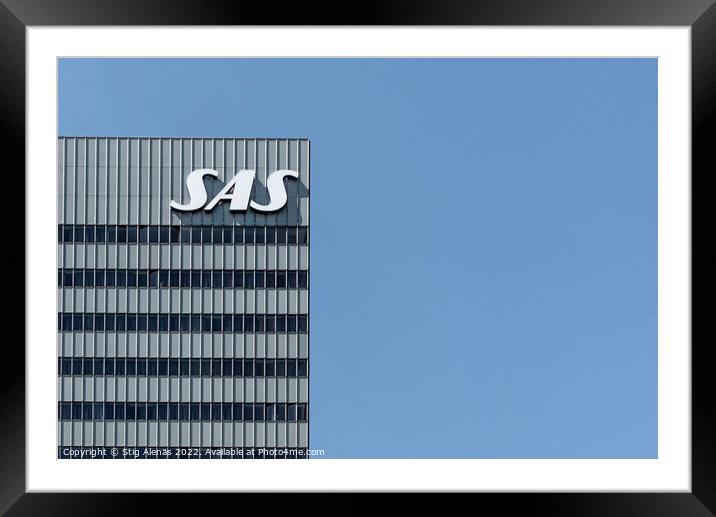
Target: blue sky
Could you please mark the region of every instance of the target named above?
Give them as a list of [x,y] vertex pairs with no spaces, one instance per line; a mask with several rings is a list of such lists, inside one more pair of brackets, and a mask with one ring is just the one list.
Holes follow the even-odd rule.
[[311,293],[311,448],[324,448],[329,458],[640,458],[657,456],[657,60],[649,59],[61,59],[59,67],[59,135],[301,137],[311,138],[312,206]]

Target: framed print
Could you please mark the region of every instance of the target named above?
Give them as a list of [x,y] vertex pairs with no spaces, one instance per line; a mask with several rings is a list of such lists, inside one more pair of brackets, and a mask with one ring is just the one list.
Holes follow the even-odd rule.
[[[19,515],[51,507],[58,513],[75,513],[78,500],[89,514],[134,507],[140,492],[375,491],[501,492],[501,502],[549,514],[710,515],[714,502],[713,410],[707,340],[696,333],[708,305],[692,302],[692,278],[712,263],[711,249],[694,238],[704,219],[693,208],[707,191],[705,169],[712,159],[706,150],[713,109],[715,7],[700,5],[563,6],[544,1],[533,15],[522,6],[486,3],[405,11],[385,2],[371,19],[329,20],[321,27],[304,14],[283,24],[263,13],[223,7],[204,11],[157,2],[150,8],[118,9],[113,3],[8,3],[2,8],[4,151],[25,175],[7,174],[6,193],[24,191],[24,226],[8,223],[25,252],[8,250],[7,279],[24,278],[24,317],[7,317],[7,325],[23,329],[25,348],[7,347],[4,510]],[[713,275],[702,274],[693,293],[705,298]]]

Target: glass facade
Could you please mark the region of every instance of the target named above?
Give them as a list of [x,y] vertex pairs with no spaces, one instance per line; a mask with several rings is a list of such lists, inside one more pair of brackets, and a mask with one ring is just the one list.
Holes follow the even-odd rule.
[[[223,458],[302,458],[308,448],[309,402],[309,142],[302,139],[109,138],[65,137],[58,140],[58,345],[58,457],[62,459]],[[190,196],[185,185],[187,173],[200,168],[216,169],[219,177],[204,182],[210,200],[239,169],[257,171],[250,198],[263,206],[270,200],[265,180],[273,170],[297,170],[299,177],[284,179],[288,202],[274,213],[230,212],[228,200],[207,211],[181,212],[170,209],[170,201],[186,204]]]

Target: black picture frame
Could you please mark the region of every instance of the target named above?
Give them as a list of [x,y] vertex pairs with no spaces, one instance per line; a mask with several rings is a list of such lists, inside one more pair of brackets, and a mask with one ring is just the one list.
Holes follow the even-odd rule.
[[[94,25],[452,25],[676,25],[692,27],[692,445],[692,493],[479,494],[483,503],[499,504],[502,512],[520,511],[540,515],[712,515],[716,514],[716,406],[712,398],[716,390],[711,351],[714,332],[708,325],[710,306],[707,300],[716,283],[716,253],[707,233],[711,179],[716,168],[711,137],[716,121],[716,6],[713,0],[493,0],[444,0],[430,3],[387,0],[346,4],[342,10],[328,11],[322,4],[293,3],[277,8],[273,3],[172,0],[92,0],[0,0],[0,145],[4,159],[3,191],[4,207],[15,214],[4,227],[5,238],[15,243],[25,243],[25,228],[13,223],[25,209],[24,175],[18,173],[25,170],[25,72],[25,30],[27,26]],[[161,496],[145,494],[51,494],[25,493],[25,368],[5,369],[0,377],[2,412],[0,419],[0,511],[11,515],[62,514],[85,515],[125,515],[137,512]],[[14,303],[5,305],[5,320],[20,321],[31,308],[17,302],[21,291],[24,295],[26,270],[24,248],[14,244],[2,257],[3,265],[19,273],[3,282]],[[24,333],[3,333],[4,354],[9,364],[24,364]],[[187,511],[198,502],[180,494],[162,498],[162,512]],[[226,504],[229,497],[247,497],[227,494],[211,500],[211,506]]]

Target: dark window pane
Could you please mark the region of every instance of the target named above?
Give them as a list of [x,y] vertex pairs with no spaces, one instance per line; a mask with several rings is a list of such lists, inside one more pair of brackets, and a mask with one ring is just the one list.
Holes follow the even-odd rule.
[[302,315],[298,315],[298,331],[303,333],[308,332],[308,316],[304,314],[300,314]]
[[264,360],[262,359],[255,359],[254,362],[254,375],[257,377],[263,377],[264,375]]
[[170,242],[173,243],[179,243],[180,241],[180,233],[181,235],[180,227],[176,226],[170,226],[169,229],[169,234]]
[[75,242],[79,243],[84,242],[84,225],[76,225],[75,228]]
[[64,269],[63,272],[63,277],[62,284],[67,287],[72,287],[73,285],[73,281],[74,271],[71,269]]
[[[146,287],[149,285],[148,272],[145,270],[138,270],[136,278],[138,288],[139,287]],[[158,280],[158,276],[154,276],[154,281]],[[151,287],[156,287],[156,284],[152,284]]]
[[119,330],[115,324],[115,320],[116,316],[113,314],[105,314],[104,317],[104,328],[107,330],[115,330],[115,329]]
[[230,403],[226,403],[222,405],[222,417],[224,421],[231,421],[232,419],[232,406]]
[[287,287],[290,288],[296,288],[297,286],[297,272],[294,270],[292,270],[287,272]]
[[265,315],[265,331],[268,332],[274,332],[275,330],[275,316],[273,315]]
[[100,402],[94,404],[94,419],[97,420],[103,420],[104,418],[104,404]]
[[256,271],[255,274],[255,287],[258,288],[264,288],[265,286],[265,273],[262,271]]
[[116,358],[115,363],[115,371],[116,375],[126,375],[126,358]]
[[156,358],[148,358],[147,361],[147,375],[152,376],[156,376],[158,371],[158,362]]
[[231,359],[224,359],[222,365],[222,375],[226,377],[229,377],[233,375],[232,367],[233,363]]
[[276,232],[277,235],[276,240],[277,244],[285,244],[286,242],[286,236],[287,228],[285,227],[277,227]]
[[111,226],[107,226],[107,242],[110,243],[114,243],[118,241],[117,232],[117,227],[113,225],[109,225]]
[[190,367],[191,369],[190,374],[193,376],[200,376],[201,374],[201,363],[199,359],[191,359],[190,362]]
[[88,225],[85,228],[85,242],[90,243],[96,242],[95,241],[95,231],[94,226]]
[[169,414],[168,419],[174,421],[179,419],[179,404],[177,403],[169,403]]
[[222,372],[222,360],[220,359],[213,359],[212,362],[212,376],[216,377],[220,377]]
[[284,315],[276,315],[276,331],[279,332],[285,332],[286,330],[286,316]]
[[298,287],[301,288],[307,288],[308,286],[308,272],[303,270],[302,270],[298,272]]
[[148,242],[151,243],[159,243],[159,227],[153,225],[148,228]]
[[272,226],[270,226],[266,228],[266,243],[269,244],[275,244],[276,240],[276,228]]
[[158,411],[157,410],[157,404],[155,403],[147,403],[146,406],[146,419],[149,420],[156,420],[157,418]]
[[142,243],[146,243],[149,242],[148,238],[149,232],[149,228],[145,225],[141,225],[138,229],[138,242]]
[[247,244],[253,244],[254,242],[254,227],[250,226],[248,226],[244,228],[244,243]]
[[79,269],[81,270],[75,270],[74,273],[74,286],[83,286],[84,284],[84,270]]
[[181,235],[181,243],[189,243],[193,242],[191,237],[193,232],[192,233],[191,227],[181,227],[180,233]]
[[181,332],[187,332],[190,330],[191,326],[191,319],[190,315],[181,315],[180,318],[180,328]]
[[307,405],[304,403],[301,403],[297,404],[297,420],[300,421],[306,421],[307,417]]
[[104,314],[97,313],[99,314],[95,314],[95,320],[94,324],[95,330],[100,331],[104,331]]
[[265,276],[266,288],[275,288],[276,286],[276,276],[275,271],[271,270],[265,272]]
[[307,244],[308,242],[308,228],[301,225],[298,229],[298,236],[299,244]]
[[139,376],[143,376],[147,375],[147,359],[145,358],[137,358],[137,375]]
[[202,331],[207,332],[211,332],[211,316],[207,314],[203,314],[205,315],[201,315],[201,317]]
[[96,225],[95,236],[95,241],[98,243],[105,243],[106,239],[106,227],[102,225],[98,225],[97,227]]
[[254,287],[254,271],[245,271],[244,274],[244,288],[251,289]]
[[169,330],[169,316],[166,314],[161,314],[158,316],[159,330],[161,332],[165,332]]
[[201,331],[201,319],[200,315],[196,314],[192,314],[191,317],[191,330],[192,332],[196,332]]
[[253,315],[244,315],[243,322],[243,328],[245,332],[253,332],[254,328],[253,327]]
[[277,359],[276,362],[276,376],[281,377],[285,377],[286,375],[286,360],[284,359]]
[[264,332],[264,315],[258,315],[258,314],[254,316],[254,328],[256,332]]
[[168,414],[168,404],[166,403],[159,403],[158,406],[158,417],[157,419],[161,421],[167,420]]
[[280,403],[276,404],[276,420],[279,421],[285,421],[286,419],[286,404],[284,403]]
[[169,283],[170,287],[179,287],[180,285],[180,271],[174,270],[173,270],[169,272]]
[[158,361],[158,374],[161,376],[165,376],[169,374],[169,360],[166,358],[160,358]]
[[307,376],[307,359],[299,359],[298,362],[298,376],[304,377]]
[[222,281],[223,275],[222,271],[213,271],[212,275],[213,279],[212,284],[213,288],[217,288],[217,289],[222,287]]
[[187,421],[189,420],[190,412],[189,413],[190,404],[188,403],[180,403],[179,406],[179,412],[178,419],[181,421]]
[[210,288],[212,284],[212,272],[210,271],[202,271],[202,287],[206,288]]
[[71,225],[64,225],[63,230],[63,242],[73,242],[74,238],[74,227]]
[[223,243],[223,227],[213,227],[213,243],[218,244]]
[[224,315],[223,318],[223,331],[226,332],[232,332],[233,330],[233,316],[231,315]]
[[191,242],[194,243],[201,243],[201,227],[199,226],[194,226],[192,227],[191,228]]
[[143,421],[147,419],[147,404],[145,403],[137,403],[136,406],[136,419],[140,421]]
[[206,403],[202,403],[201,406],[201,420],[205,421],[210,420],[210,412],[211,408],[210,404]]
[[92,414],[93,404],[91,403],[84,403],[83,405],[82,418],[85,420],[92,420]]
[[254,360],[252,359],[244,359],[243,364],[243,375],[247,377],[250,377],[254,375]]
[[85,314],[84,319],[84,328],[83,328],[85,331],[94,329],[94,318],[92,314]]
[[233,243],[233,236],[234,232],[233,227],[229,226],[225,226],[224,228],[223,226],[223,241],[225,244],[229,244]]
[[157,315],[149,315],[147,325],[148,330],[151,332],[156,332],[158,329],[158,322]]
[[255,230],[255,243],[258,244],[264,244],[265,242],[265,228],[263,227],[256,227]]
[[190,360],[188,359],[181,359],[179,362],[179,374],[183,376],[185,376],[189,375],[190,369]]
[[211,243],[212,243],[212,227],[208,226],[203,226],[202,229],[202,240],[204,244]]
[[234,315],[234,322],[233,320],[234,326],[234,332],[242,332],[243,330],[243,317],[244,316],[236,314],[238,315]]
[[236,358],[232,360],[233,364],[233,375],[236,376],[242,376],[243,374],[243,360],[240,358]]
[[223,277],[222,284],[223,282],[223,287],[228,288],[232,287],[233,285],[233,271],[223,271]]
[[287,359],[286,362],[286,376],[289,377],[295,377],[296,375],[296,360],[294,359]]
[[95,273],[95,284],[97,287],[101,287],[105,286],[105,270],[96,270]]
[[160,270],[159,273],[159,286],[162,287],[169,287],[169,271],[165,270]]
[[173,314],[169,316],[169,330],[172,332],[178,332],[179,330],[179,315]]
[[204,376],[211,376],[211,360],[209,359],[202,359],[201,362],[201,375]]
[[246,421],[252,421],[253,419],[253,404],[249,403],[244,403],[243,406],[243,420]]
[[128,270],[127,273],[127,286],[130,287],[136,287],[137,285],[137,274],[136,270]]
[[82,367],[83,359],[81,358],[74,358],[72,361],[73,375],[82,375],[83,372]]
[[114,287],[116,284],[116,275],[115,271],[111,271],[109,270],[105,272],[106,287]]
[[234,243],[237,244],[243,244],[244,240],[243,235],[243,227],[239,226],[235,226],[237,227],[234,227]]
[[296,244],[297,242],[297,231],[296,227],[288,227],[287,230],[287,243],[290,244]]
[[135,314],[127,314],[127,330],[130,332],[135,332],[137,329],[137,315]]
[[220,403],[213,403],[212,406],[212,420],[216,421],[221,420],[222,416],[222,404]]
[[130,225],[128,226],[127,227],[127,242],[132,243],[138,242],[137,241],[138,231],[138,227],[134,225]]
[[166,225],[162,225],[159,230],[160,233],[159,237],[159,241],[162,243],[169,243],[170,241],[170,227]]
[[174,376],[178,375],[179,371],[179,359],[175,358],[172,358],[168,359],[168,370],[169,368],[168,374]]
[[241,403],[235,403],[231,406],[233,406],[233,420],[238,421],[238,420],[242,420],[243,416],[243,404]]
[[276,368],[276,360],[274,359],[266,359],[265,362],[265,376],[270,377],[271,377],[275,376]]
[[276,274],[276,287],[281,288],[285,288],[286,286],[286,271],[277,271]]
[[191,403],[190,408],[190,419],[193,420],[200,420],[201,414],[201,410],[200,412],[201,405],[198,403]]
[[121,225],[122,226],[117,226],[116,231],[117,243],[126,243],[127,241],[127,226]]
[[288,404],[287,409],[287,420],[291,422],[293,422],[297,421],[297,404]]
[[270,403],[266,403],[265,406],[265,420],[268,421],[274,421],[275,419],[276,413],[275,408],[275,404]]
[[91,269],[87,269],[89,270],[85,270],[85,286],[92,287],[94,286],[94,283],[95,271]]
[[243,272],[241,271],[235,271],[234,274],[234,282],[233,286],[236,288],[242,288],[243,286]]
[[264,404],[262,403],[255,403],[254,406],[254,420],[257,421],[264,421]]

